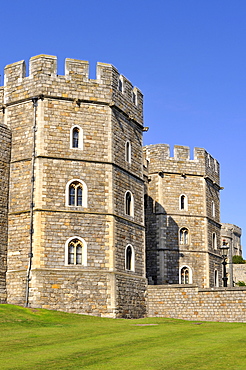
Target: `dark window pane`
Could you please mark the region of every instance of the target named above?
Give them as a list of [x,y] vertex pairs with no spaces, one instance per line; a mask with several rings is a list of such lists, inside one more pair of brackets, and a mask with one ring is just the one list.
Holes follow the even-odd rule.
[[131,270],[131,266],[132,254],[132,250],[130,246],[128,246],[126,252],[126,268],[127,270]]
[[82,206],[82,188],[79,186],[77,189],[77,206]]
[[74,186],[70,185],[69,190],[69,205],[75,205],[75,190]]
[[123,89],[123,85],[122,80],[119,79],[119,84],[118,85],[119,91],[121,91],[122,93]]
[[68,264],[74,264],[74,246],[70,244],[69,243],[68,252]]
[[126,161],[129,162],[130,162],[130,144],[128,141],[126,144]]
[[125,210],[127,215],[130,215],[131,211],[131,195],[128,191],[126,194],[126,210]]
[[76,251],[76,264],[82,264],[82,248],[81,246],[77,246]]

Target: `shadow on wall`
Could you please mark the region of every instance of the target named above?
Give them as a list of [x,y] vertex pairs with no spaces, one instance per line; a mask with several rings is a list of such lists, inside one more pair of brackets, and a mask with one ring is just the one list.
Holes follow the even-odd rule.
[[146,194],[145,197],[145,216],[146,238],[146,272],[149,285],[172,284],[179,284],[179,274],[180,258],[182,258],[182,254],[180,253],[179,238],[181,237],[179,227],[172,217],[168,215],[162,205],[155,201],[151,197]]

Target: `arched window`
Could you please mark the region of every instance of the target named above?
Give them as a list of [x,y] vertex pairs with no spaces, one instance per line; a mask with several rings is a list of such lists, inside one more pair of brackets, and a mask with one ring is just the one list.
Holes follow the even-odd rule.
[[187,228],[181,228],[179,232],[179,241],[181,245],[187,245],[189,242],[189,233]]
[[215,287],[219,287],[219,286],[218,271],[216,270],[214,270],[214,285]]
[[211,207],[212,217],[215,217],[215,205],[213,200],[211,203]]
[[87,264],[87,246],[85,240],[77,236],[76,236],[67,240],[65,247],[65,265],[81,265],[86,266]]
[[130,244],[126,246],[125,253],[125,269],[130,271],[134,271],[135,269],[135,255],[134,248]]
[[126,162],[131,163],[131,145],[130,141],[126,141],[125,148],[125,158]]
[[133,217],[134,213],[134,201],[132,193],[129,191],[128,190],[125,194],[125,214]]
[[70,148],[75,149],[83,149],[83,129],[78,126],[72,126],[70,130]]
[[124,91],[123,80],[122,76],[120,76],[118,82],[118,90],[122,92],[123,94]]
[[179,200],[180,210],[187,210],[187,196],[183,194],[181,194]]
[[180,284],[192,284],[192,273],[191,269],[187,266],[183,266],[180,270]]
[[78,148],[79,146],[79,130],[76,126],[73,130],[73,148]]
[[217,249],[217,240],[216,233],[213,233],[212,236],[212,247],[215,249]]
[[207,157],[208,167],[212,167],[211,166],[210,154],[207,154]]
[[73,179],[67,183],[66,190],[66,205],[68,206],[81,207],[79,206],[86,207],[87,207],[87,187],[85,183],[81,180],[77,179]]

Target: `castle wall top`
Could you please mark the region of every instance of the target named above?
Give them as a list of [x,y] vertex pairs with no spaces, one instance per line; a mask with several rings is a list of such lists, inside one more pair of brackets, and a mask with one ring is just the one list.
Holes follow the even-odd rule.
[[242,234],[242,229],[236,225],[227,223],[222,223],[221,226],[221,235],[224,236],[229,235],[227,236],[232,236],[233,233],[238,235],[240,238]]
[[[116,68],[112,64],[97,63],[96,74],[96,79],[89,79],[89,63],[85,61],[67,58],[65,61],[65,73],[62,77],[57,75],[57,57],[48,55],[38,55],[30,59],[29,64],[29,76],[26,76],[26,66],[24,60],[5,66],[4,77],[4,96],[3,100],[4,104],[9,104],[19,100],[26,99],[36,96],[42,95],[51,97],[55,96],[72,99],[87,100],[93,102],[99,102],[107,104],[114,104],[120,108],[130,112],[138,122],[142,124],[143,96],[140,90],[132,85],[130,81],[125,77],[119,74]],[[119,89],[119,79],[124,86],[123,90]],[[0,104],[1,102],[1,89],[0,91]]]
[[155,145],[149,145],[144,147],[144,151],[146,160],[146,164],[148,165],[149,173],[154,173],[165,172],[195,175],[203,176],[204,177],[208,177],[219,185],[220,174],[220,170],[218,161],[211,156],[205,149],[201,148],[194,148],[194,159],[190,159],[190,148],[186,146],[174,145],[174,155],[172,158],[170,155],[170,146],[167,144],[157,144]]

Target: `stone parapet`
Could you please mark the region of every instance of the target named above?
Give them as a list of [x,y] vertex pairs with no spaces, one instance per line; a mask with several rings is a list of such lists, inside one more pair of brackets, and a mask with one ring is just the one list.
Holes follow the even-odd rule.
[[[43,55],[38,55],[30,59],[29,64],[29,76],[26,76],[26,69],[25,60],[5,66],[4,89],[4,103],[7,105],[20,101],[30,99],[35,96],[42,97],[57,98],[67,100],[73,100],[79,105],[81,101],[85,101],[96,104],[105,104],[116,107],[121,110],[132,119],[142,125],[143,121],[143,96],[140,90],[133,86],[129,80],[125,77],[120,75],[115,67],[111,64],[97,63],[97,74],[96,79],[89,79],[89,66],[88,62],[72,59],[66,59],[65,64],[65,76],[57,75],[57,59],[55,56]],[[120,78],[123,82],[124,88],[121,92],[118,87]],[[132,94],[136,97],[134,100]]]
[[201,148],[194,148],[194,159],[190,159],[190,148],[186,146],[174,145],[174,155],[172,158],[170,155],[170,146],[166,144],[157,144],[155,145],[149,145],[144,147],[144,152],[148,167],[149,174],[162,172],[165,173],[177,173],[184,176],[189,175],[208,177],[211,181],[219,185],[220,177],[219,164],[205,149]]

